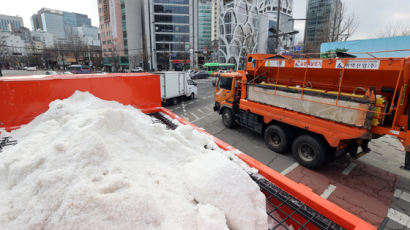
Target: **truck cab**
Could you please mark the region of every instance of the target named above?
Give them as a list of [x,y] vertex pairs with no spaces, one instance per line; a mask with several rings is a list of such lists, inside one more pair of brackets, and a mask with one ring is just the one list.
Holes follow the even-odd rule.
[[220,112],[218,113],[223,115],[222,116],[224,124],[228,127],[232,127],[234,124],[233,110],[237,110],[240,98],[239,87],[238,87],[241,76],[239,73],[225,73],[217,75],[217,80],[215,86],[215,92],[214,96],[215,100],[214,111]]

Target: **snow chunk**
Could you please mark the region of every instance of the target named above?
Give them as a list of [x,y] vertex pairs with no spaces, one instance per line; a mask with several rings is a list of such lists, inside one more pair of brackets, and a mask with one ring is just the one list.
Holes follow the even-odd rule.
[[203,205],[199,204],[201,205],[198,205],[198,230],[229,230],[227,226],[225,217],[223,212],[219,209],[209,204]]
[[239,166],[226,159],[222,158],[216,153],[210,153],[199,158],[190,163],[185,165],[184,169],[185,175],[184,180],[191,193],[197,202],[204,204],[210,204],[224,211],[228,224],[231,229],[246,229],[250,230],[257,229],[267,229],[267,222],[265,196],[261,194],[259,188]]
[[213,229],[225,229],[227,224],[233,229],[267,229],[267,214],[261,211],[265,206],[265,199],[258,187],[250,178],[243,169],[236,164],[240,160],[231,153],[221,150],[214,142],[212,137],[201,133],[189,126],[180,125],[175,131],[167,129],[165,125],[153,122],[152,118],[131,106],[125,106],[113,101],[106,101],[99,99],[88,93],[76,92],[69,99],[53,101],[49,106],[49,110],[35,118],[32,122],[6,135],[18,140],[18,145],[6,147],[0,155],[0,222],[2,229],[126,229],[203,229],[209,226]]

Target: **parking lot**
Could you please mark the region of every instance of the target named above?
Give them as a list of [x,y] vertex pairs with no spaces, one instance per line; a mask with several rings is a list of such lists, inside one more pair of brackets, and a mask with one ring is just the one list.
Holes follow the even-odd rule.
[[176,105],[166,107],[175,113],[217,137],[295,181],[309,187],[316,193],[377,226],[386,223],[386,229],[410,229],[410,172],[400,169],[404,161],[404,151],[402,146],[396,138],[386,136],[371,142],[370,147],[372,151],[357,161],[346,156],[339,159],[319,170],[313,171],[300,166],[293,158],[291,153],[281,154],[273,152],[266,147],[262,136],[258,134],[241,127],[229,129],[224,126],[219,115],[213,111],[214,97],[214,88],[212,84],[213,78],[196,80],[198,87],[198,96],[193,100],[184,100]]

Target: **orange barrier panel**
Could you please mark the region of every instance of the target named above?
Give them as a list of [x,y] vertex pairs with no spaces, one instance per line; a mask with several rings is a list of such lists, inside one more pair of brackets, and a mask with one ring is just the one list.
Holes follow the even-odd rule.
[[138,108],[143,109],[161,106],[160,81],[159,75],[155,75],[147,73],[131,73],[133,74],[77,75],[43,76],[17,77],[4,77],[0,78],[0,128],[5,128],[9,130],[28,123],[41,113],[45,112],[48,108],[49,103],[57,99],[63,99],[72,95],[76,90],[83,91],[87,91],[100,98],[106,100],[114,100],[125,105],[132,105]]

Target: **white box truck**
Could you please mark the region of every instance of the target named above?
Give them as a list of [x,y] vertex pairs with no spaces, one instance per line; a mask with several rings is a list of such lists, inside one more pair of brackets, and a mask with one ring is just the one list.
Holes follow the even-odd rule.
[[192,100],[197,94],[197,84],[191,79],[187,73],[183,72],[174,72],[163,72],[157,73],[160,75],[161,89],[161,98],[163,103],[171,102],[173,104],[177,104],[180,98],[186,97],[190,97]]

